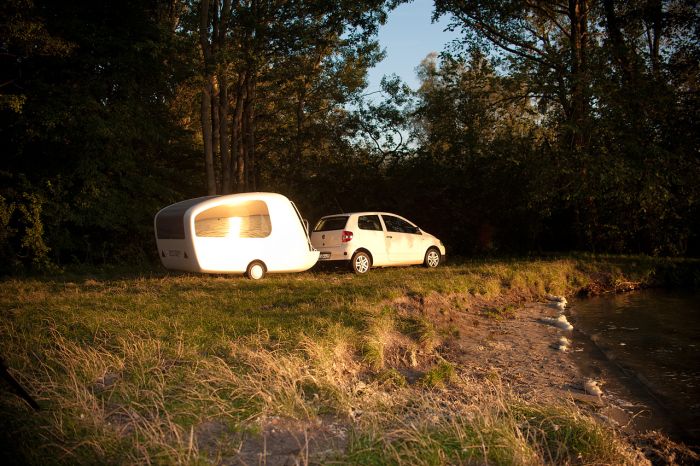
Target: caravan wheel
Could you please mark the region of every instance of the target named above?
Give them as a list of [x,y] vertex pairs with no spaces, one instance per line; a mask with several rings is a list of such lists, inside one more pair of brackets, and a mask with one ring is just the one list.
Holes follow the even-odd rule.
[[259,261],[252,261],[248,266],[245,274],[247,278],[254,280],[258,280],[264,278],[266,272],[266,268],[263,262]]

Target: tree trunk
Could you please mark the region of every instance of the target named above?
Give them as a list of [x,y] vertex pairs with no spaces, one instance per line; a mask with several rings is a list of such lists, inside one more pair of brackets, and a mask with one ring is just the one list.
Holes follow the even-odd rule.
[[[220,64],[218,72],[219,90],[219,105],[218,109],[219,117],[219,144],[221,164],[221,169],[220,173],[221,181],[221,193],[229,195],[232,191],[232,173],[231,164],[232,160],[230,151],[229,128],[229,102],[227,68],[226,59]],[[224,0],[222,5],[220,21],[217,39],[218,49],[223,52],[227,50],[227,35],[229,28],[229,22],[231,11],[231,0]]]
[[577,247],[582,248],[588,246],[589,242],[592,210],[587,196],[588,186],[587,154],[585,149],[589,118],[587,52],[588,28],[588,9],[587,0],[568,0],[569,7],[568,14],[571,26],[570,45],[571,79],[569,112],[568,117],[569,147],[573,161],[573,166],[577,167],[580,175],[578,194],[574,207],[576,213],[577,233]]
[[216,193],[220,193],[221,183],[220,177],[216,177],[216,173],[220,173],[221,161],[219,149],[220,145],[220,139],[219,102],[219,93],[220,93],[218,81],[215,76],[212,76],[213,85],[212,89],[211,100],[212,126],[212,147],[214,171],[215,175]]
[[213,78],[207,75],[203,88],[201,106],[201,120],[203,141],[204,146],[207,195],[216,195],[216,187],[212,147],[212,132],[211,109],[211,102],[212,84]]
[[604,11],[605,13],[607,34],[611,44],[613,57],[621,73],[624,87],[630,85],[632,80],[632,69],[630,57],[630,52],[624,40],[614,6],[615,4],[614,0],[603,0]]
[[249,72],[246,84],[246,98],[243,111],[243,139],[245,166],[244,175],[244,185],[247,192],[255,189],[255,116],[254,111],[256,79],[254,72]]
[[246,98],[247,73],[243,70],[239,75],[236,87],[236,100],[233,114],[232,135],[232,141],[233,155],[236,159],[235,170],[236,189],[239,193],[245,191],[245,155],[243,139],[243,114]]
[[201,111],[201,121],[205,160],[206,186],[208,195],[212,195],[216,194],[216,185],[214,169],[213,156],[212,126],[211,115],[211,102],[213,86],[213,76],[210,71],[211,55],[211,48],[208,31],[209,25],[209,0],[202,0],[200,7],[200,21],[199,36],[200,46],[202,50],[204,67],[204,80],[202,92]]
[[651,34],[649,47],[650,59],[652,68],[652,72],[655,78],[659,79],[660,67],[660,56],[659,58],[661,36],[663,32],[663,13],[661,0],[649,0],[646,14],[648,23],[651,23]]
[[224,194],[229,194],[232,192],[231,179],[231,158],[228,132],[229,102],[227,78],[225,72],[221,72],[219,76],[220,93],[219,100],[219,127],[220,143],[221,169],[222,187],[221,192]]
[[310,68],[301,78],[297,92],[296,118],[295,159],[291,164],[291,179],[297,179],[296,173],[302,165],[305,142],[304,131],[306,116],[305,111],[305,107],[310,91],[312,85],[312,81],[317,74],[321,65],[323,57],[328,53],[327,49],[322,47],[318,52],[318,55],[311,64]]
[[575,151],[579,151],[584,146],[585,140],[586,123],[588,114],[586,91],[587,83],[587,41],[588,37],[587,20],[587,0],[569,0],[569,16],[571,27],[570,47],[571,59],[571,71],[570,108],[569,121],[571,128],[570,148]]
[[296,152],[297,162],[301,160],[303,152],[303,129],[305,117],[304,110],[307,88],[307,84],[305,81],[300,87],[297,98],[296,119]]
[[290,150],[290,155],[294,154],[290,161],[287,162],[289,173],[288,179],[293,180],[299,179],[298,178],[297,174],[302,165],[304,142],[304,134],[305,114],[304,109],[308,87],[305,81],[301,83],[297,92],[296,119],[296,135],[295,139],[294,150]]

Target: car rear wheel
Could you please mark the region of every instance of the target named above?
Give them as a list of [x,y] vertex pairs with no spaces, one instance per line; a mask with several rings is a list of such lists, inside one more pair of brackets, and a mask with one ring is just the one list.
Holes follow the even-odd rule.
[[439,251],[435,248],[429,248],[425,255],[424,262],[425,267],[432,268],[437,268],[441,261],[441,256]]
[[247,278],[254,280],[259,280],[265,277],[266,272],[266,268],[263,262],[259,261],[252,261],[248,266],[245,274]]
[[358,251],[352,256],[351,263],[352,268],[353,272],[360,275],[366,273],[370,270],[371,264],[371,260],[368,254],[362,251]]

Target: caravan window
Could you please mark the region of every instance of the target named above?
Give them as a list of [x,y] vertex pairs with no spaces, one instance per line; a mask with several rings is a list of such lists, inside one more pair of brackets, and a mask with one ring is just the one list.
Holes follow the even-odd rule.
[[195,234],[199,237],[257,238],[263,238],[269,236],[271,232],[271,225],[269,211],[267,205],[264,201],[250,201],[241,203],[217,206],[198,214],[195,220]]
[[156,218],[156,233],[158,239],[185,239],[185,233],[183,217],[187,210],[194,205],[198,203],[216,196],[206,196],[182,201],[167,207],[160,212]]

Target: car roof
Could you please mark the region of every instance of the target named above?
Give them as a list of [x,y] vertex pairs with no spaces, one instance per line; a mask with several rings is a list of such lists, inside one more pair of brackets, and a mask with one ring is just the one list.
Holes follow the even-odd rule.
[[365,211],[361,212],[357,212],[341,213],[326,215],[322,216],[321,218],[335,217],[342,216],[366,215],[391,215],[401,217],[399,214],[387,212],[375,211]]

